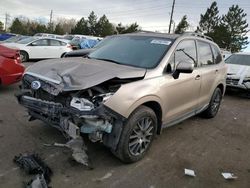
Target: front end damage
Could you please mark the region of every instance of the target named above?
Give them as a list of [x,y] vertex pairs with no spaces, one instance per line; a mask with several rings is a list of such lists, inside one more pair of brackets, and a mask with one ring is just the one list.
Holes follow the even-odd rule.
[[81,90],[65,91],[62,90],[62,85],[54,83],[50,81],[38,78],[33,75],[25,74],[23,79],[20,93],[16,94],[19,103],[23,106],[27,108],[30,116],[30,121],[38,119],[62,131],[69,138],[77,139],[81,134],[88,134],[90,140],[94,142],[99,141],[103,142],[104,145],[114,150],[115,150],[119,140],[125,118],[103,104],[120,88],[121,84],[130,82],[134,80],[120,79],[112,79],[90,88]]

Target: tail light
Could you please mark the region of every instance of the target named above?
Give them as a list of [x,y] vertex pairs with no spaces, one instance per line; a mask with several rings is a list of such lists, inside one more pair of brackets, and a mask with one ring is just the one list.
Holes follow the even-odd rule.
[[20,51],[17,51],[14,57],[14,59],[16,59],[20,64],[21,62],[21,60]]

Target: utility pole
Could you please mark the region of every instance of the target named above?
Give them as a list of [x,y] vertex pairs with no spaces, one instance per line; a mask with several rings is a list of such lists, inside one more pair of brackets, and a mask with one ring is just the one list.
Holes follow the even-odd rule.
[[10,17],[9,19],[10,16],[7,12],[5,15],[5,32],[7,32],[7,27]]
[[51,10],[50,15],[49,28],[49,29],[51,33],[53,29],[52,24],[53,10]]
[[169,26],[169,30],[168,33],[170,33],[171,29],[172,20],[174,9],[175,4],[175,0],[173,0],[172,8],[171,13]]

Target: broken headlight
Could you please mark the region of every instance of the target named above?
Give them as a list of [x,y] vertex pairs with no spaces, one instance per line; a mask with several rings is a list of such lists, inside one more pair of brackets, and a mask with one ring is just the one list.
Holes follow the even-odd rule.
[[83,111],[92,111],[90,110],[94,109],[94,104],[90,101],[84,98],[79,98],[73,97],[70,103],[70,107],[71,106],[78,109],[78,110]]
[[98,106],[101,104],[99,103],[103,103],[107,101],[114,93],[105,93],[107,94],[102,94],[94,96],[92,100],[95,105]]

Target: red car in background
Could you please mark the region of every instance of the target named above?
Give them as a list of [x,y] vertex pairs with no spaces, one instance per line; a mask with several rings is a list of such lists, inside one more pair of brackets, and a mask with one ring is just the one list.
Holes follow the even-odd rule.
[[20,53],[18,49],[14,49],[8,48],[4,46],[0,45],[0,85],[9,85],[17,82],[20,81],[23,75],[25,68],[22,64],[20,56]]

